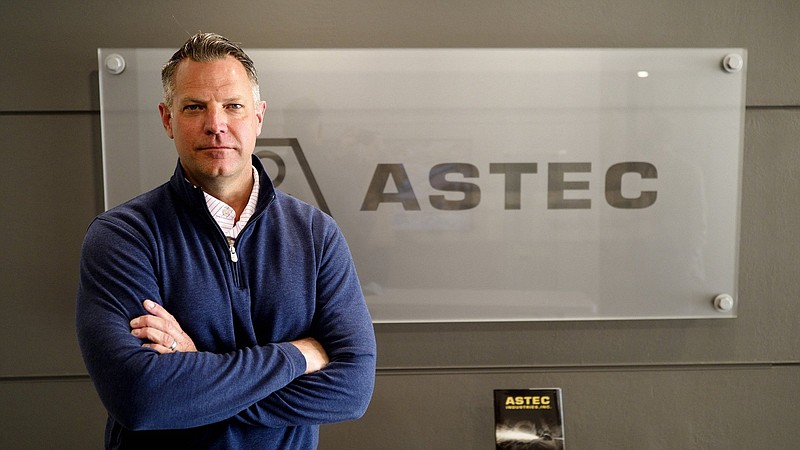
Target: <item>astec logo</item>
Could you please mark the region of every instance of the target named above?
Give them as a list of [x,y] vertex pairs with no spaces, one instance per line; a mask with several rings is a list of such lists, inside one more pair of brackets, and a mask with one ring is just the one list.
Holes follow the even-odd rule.
[[[256,140],[256,149],[254,154],[264,162],[265,159],[271,161],[277,168],[276,174],[270,171],[269,173],[276,188],[280,187],[286,176],[287,166],[286,157],[292,156],[302,172],[317,207],[326,213],[332,216],[331,211],[317,182],[315,177],[299,143],[298,139],[294,138],[261,138]],[[282,149],[286,150],[288,147],[289,151],[280,152],[275,150]]]
[[[448,180],[448,175],[454,174],[463,179],[476,179],[480,177],[479,167],[469,163],[450,162],[438,164],[431,168],[428,178],[431,187],[440,192],[455,192],[463,194],[461,200],[448,200],[443,194],[429,195],[430,206],[439,210],[468,210],[477,207],[481,201],[481,190],[479,185],[473,182]],[[381,203],[400,203],[405,210],[421,210],[420,205],[403,164],[378,164],[361,207],[361,211],[375,211]],[[608,167],[605,177],[605,199],[611,207],[626,209],[643,209],[655,204],[657,191],[640,191],[636,197],[626,197],[622,192],[623,175],[636,174],[643,179],[657,179],[657,168],[648,162],[621,162]],[[592,168],[590,162],[552,162],[547,164],[548,182],[547,209],[591,209],[591,200],[566,198],[565,190],[589,190],[589,181],[568,181],[565,176],[569,173],[589,173]],[[489,163],[489,174],[505,176],[505,194],[504,209],[509,210],[521,210],[522,178],[523,174],[537,174],[539,164],[531,162],[518,163]],[[385,192],[390,177],[397,188],[397,192]]]
[[[434,165],[428,173],[428,182],[431,188],[442,193],[427,196],[432,209],[448,211],[461,211],[477,208],[482,198],[480,185],[474,182],[480,178],[480,168],[474,164],[462,162],[447,162]],[[281,189],[288,192],[292,190],[306,190],[305,197],[313,198],[319,208],[330,215],[332,214],[297,138],[263,138],[257,140],[255,154],[267,165],[274,165],[275,170],[268,170],[277,188],[286,181],[287,164],[296,164],[306,180],[301,188],[295,179],[292,189]],[[418,211],[422,209],[405,165],[400,163],[378,163],[374,169],[370,183],[366,187],[360,211],[376,211],[381,204],[397,203],[406,211]],[[658,192],[654,190],[641,190],[633,194],[623,194],[623,178],[628,175],[651,180],[659,178],[657,168],[649,162],[635,161],[626,161],[610,165],[605,171],[604,182],[605,201],[609,206],[620,209],[642,209],[652,206],[657,200]],[[593,165],[589,162],[548,162],[547,167],[547,209],[590,209],[592,205],[590,198],[567,198],[566,191],[589,191],[590,181],[569,181],[569,174],[591,173]],[[501,162],[488,164],[489,175],[503,176],[504,192],[504,210],[521,210],[523,175],[538,175],[539,164],[535,162]],[[452,199],[453,193],[460,194],[458,199]],[[449,199],[444,193],[452,194]]]

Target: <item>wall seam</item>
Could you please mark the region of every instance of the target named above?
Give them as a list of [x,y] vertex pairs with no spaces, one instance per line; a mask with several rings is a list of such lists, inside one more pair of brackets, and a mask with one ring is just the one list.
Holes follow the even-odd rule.
[[[523,366],[519,365],[499,366],[462,366],[440,367],[394,367],[378,368],[375,373],[379,376],[436,375],[471,374],[497,374],[559,372],[610,372],[661,371],[670,370],[674,371],[741,370],[761,370],[785,367],[800,367],[800,361],[779,361],[775,362],[735,362],[685,363],[633,364],[558,365],[540,366]],[[64,374],[60,375],[38,375],[0,376],[0,383],[37,382],[57,382],[90,381],[88,374]]]

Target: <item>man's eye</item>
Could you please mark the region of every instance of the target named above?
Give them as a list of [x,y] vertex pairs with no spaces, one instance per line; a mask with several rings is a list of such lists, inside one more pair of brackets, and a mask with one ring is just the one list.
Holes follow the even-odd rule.
[[243,105],[241,104],[231,104],[227,106],[229,107],[227,108],[232,109],[242,109],[243,107]]
[[185,111],[196,111],[201,109],[201,106],[199,105],[188,105],[184,106],[184,108]]

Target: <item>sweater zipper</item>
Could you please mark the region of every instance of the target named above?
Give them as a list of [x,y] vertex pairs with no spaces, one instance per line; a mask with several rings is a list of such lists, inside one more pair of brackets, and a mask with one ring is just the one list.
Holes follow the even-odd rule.
[[234,285],[238,288],[241,287],[240,283],[238,265],[238,255],[235,248],[236,240],[230,237],[225,236],[229,249],[232,269],[232,273]]
[[[208,216],[211,221],[227,243],[231,265],[233,280],[234,284],[237,288],[241,287],[239,271],[237,263],[239,259],[236,247],[236,239],[226,236],[213,218],[209,212]],[[267,208],[265,207],[250,219],[242,231],[243,233],[249,226],[263,215]],[[275,196],[274,195],[268,200],[267,207],[274,200]]]
[[238,256],[236,252],[235,243],[235,239],[234,239],[230,237],[226,237],[229,247],[230,254],[230,258],[233,263],[237,263],[238,261]]

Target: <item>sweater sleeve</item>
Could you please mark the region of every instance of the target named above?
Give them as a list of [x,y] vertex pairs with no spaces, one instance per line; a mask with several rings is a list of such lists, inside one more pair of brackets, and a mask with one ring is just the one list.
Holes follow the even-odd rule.
[[372,321],[365,302],[352,258],[344,238],[338,228],[334,227],[323,245],[317,280],[317,305],[312,336],[320,342],[330,357],[330,363],[320,371],[297,378],[288,385],[242,411],[236,418],[245,424],[274,427],[323,424],[356,419],[364,414],[371,399],[374,387],[376,359],[376,344]]
[[153,350],[142,347],[139,339],[131,335],[130,320],[146,313],[142,305],[144,298],[162,303],[157,280],[153,244],[138,230],[123,221],[112,221],[99,218],[90,225],[82,248],[79,285],[76,309],[76,326],[79,345],[89,374],[106,409],[115,420],[128,429],[142,430],[189,428],[218,422],[227,419],[288,385],[305,371],[305,360],[297,348],[287,343],[271,344],[219,354],[207,352],[160,354]]

